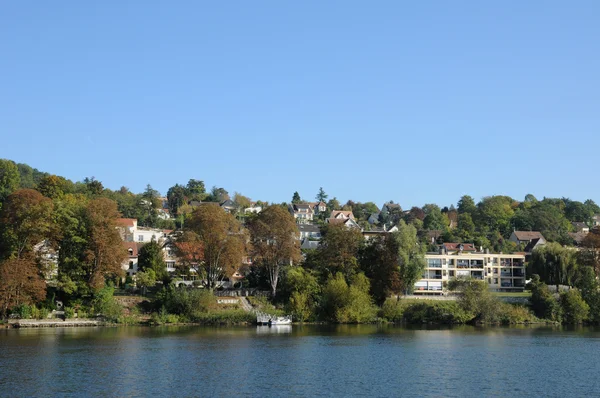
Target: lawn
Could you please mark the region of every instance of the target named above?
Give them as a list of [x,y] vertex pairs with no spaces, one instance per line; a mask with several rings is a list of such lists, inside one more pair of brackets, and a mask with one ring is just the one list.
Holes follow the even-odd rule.
[[525,291],[523,292],[493,292],[492,294],[499,297],[509,297],[522,298],[520,297],[528,298],[532,295],[530,291]]

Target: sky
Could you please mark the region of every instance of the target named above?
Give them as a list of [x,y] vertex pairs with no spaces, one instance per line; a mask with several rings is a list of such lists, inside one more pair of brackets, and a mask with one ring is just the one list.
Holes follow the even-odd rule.
[[600,1],[452,1],[326,1],[233,1],[229,2],[169,1],[35,2],[0,0],[0,156],[77,181],[93,176],[111,190],[124,186],[141,193],[149,183],[163,194],[175,183],[185,184],[191,177],[258,200],[277,202],[290,201],[295,190],[306,200],[313,200],[320,187],[340,200],[372,201],[380,205],[391,199],[406,208],[427,203],[455,204],[464,193],[476,198],[502,194],[521,199],[526,195],[600,200],[596,155],[600,142]]

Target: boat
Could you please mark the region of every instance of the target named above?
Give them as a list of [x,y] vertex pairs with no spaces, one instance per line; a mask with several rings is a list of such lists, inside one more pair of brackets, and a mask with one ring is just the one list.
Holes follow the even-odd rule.
[[285,316],[281,317],[274,317],[270,319],[269,318],[268,325],[271,326],[287,325],[291,325],[292,321],[291,316]]
[[257,324],[260,325],[276,326],[277,325],[292,325],[292,319],[291,315],[285,316],[276,316],[264,313],[257,312]]

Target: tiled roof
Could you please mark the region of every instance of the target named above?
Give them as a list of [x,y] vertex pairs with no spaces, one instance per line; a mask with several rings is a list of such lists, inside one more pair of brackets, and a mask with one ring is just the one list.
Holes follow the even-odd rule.
[[[126,241],[122,242],[123,245],[128,252],[129,257],[137,257],[138,255],[138,246],[136,242],[124,242]],[[130,254],[130,248],[131,250],[133,254]]]
[[538,231],[515,231],[513,232],[519,241],[530,241],[534,239],[538,239],[542,238],[543,240],[543,235]]
[[137,222],[137,219],[127,218],[119,218],[118,220],[117,218],[117,223],[122,226],[129,227],[134,227],[136,222]]
[[336,218],[340,215],[342,215],[348,218],[354,219],[354,215],[353,215],[352,211],[335,210],[331,212],[330,218]]
[[448,251],[459,251],[461,244],[463,248],[463,252],[473,252],[477,251],[473,244],[469,243],[443,243],[444,248]]

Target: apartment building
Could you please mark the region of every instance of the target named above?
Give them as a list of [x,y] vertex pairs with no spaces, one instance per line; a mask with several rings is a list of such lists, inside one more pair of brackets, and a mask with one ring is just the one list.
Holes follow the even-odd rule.
[[465,245],[457,244],[443,244],[438,253],[426,253],[425,258],[427,263],[421,279],[415,284],[414,294],[443,294],[446,290],[446,283],[453,278],[471,278],[486,281],[491,291],[522,292],[525,286],[525,254],[494,254],[481,250],[477,251],[471,246],[465,251]]

